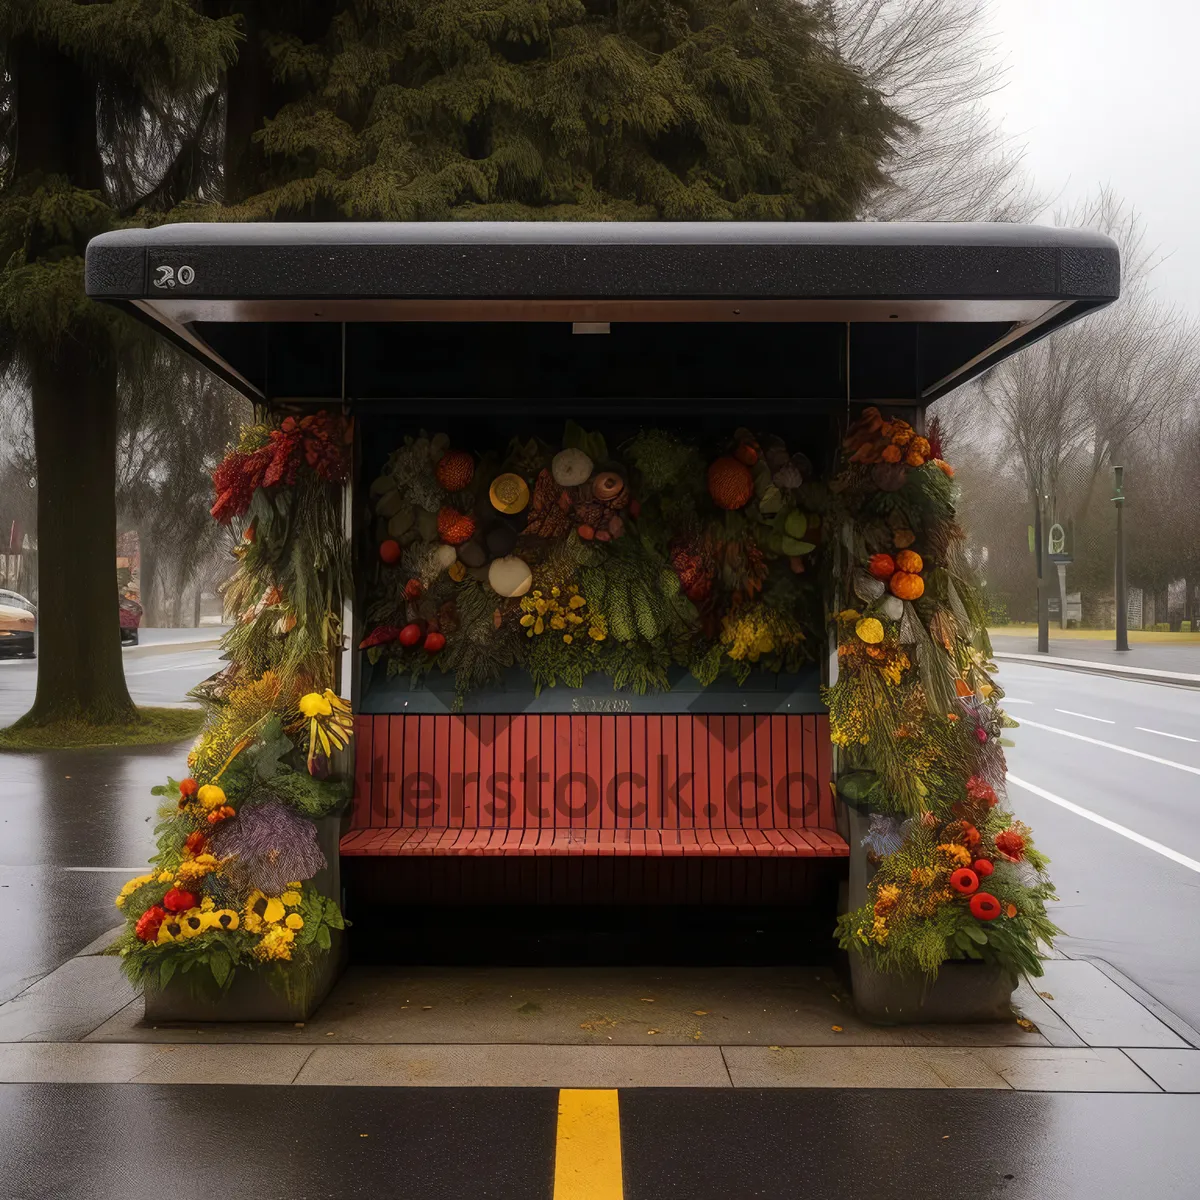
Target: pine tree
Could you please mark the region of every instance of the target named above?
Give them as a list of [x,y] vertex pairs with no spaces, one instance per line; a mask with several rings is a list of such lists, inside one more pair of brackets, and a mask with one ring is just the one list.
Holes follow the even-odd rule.
[[884,180],[882,167],[904,122],[830,47],[823,8],[788,0],[348,0],[339,6],[323,36],[307,42],[299,32],[262,34],[279,85],[303,93],[281,107],[255,136],[267,169],[258,195],[227,196],[224,219],[494,219],[849,220],[865,197]]
[[0,350],[7,367],[28,386],[32,401],[38,492],[40,662],[35,703],[20,724],[43,725],[60,721],[125,722],[137,715],[126,690],[118,640],[114,495],[118,364],[121,347],[137,335],[133,323],[85,300],[82,253],[90,237],[119,225],[157,190],[198,191],[198,156],[190,152],[189,127],[236,51],[237,33],[233,20],[215,21],[197,14],[185,0],[109,0],[101,5],[58,0],[4,0],[0,5],[0,35],[6,50],[5,142],[0,162]]

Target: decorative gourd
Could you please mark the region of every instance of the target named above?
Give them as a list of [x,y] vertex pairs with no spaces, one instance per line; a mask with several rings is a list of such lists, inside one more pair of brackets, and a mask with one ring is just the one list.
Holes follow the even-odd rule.
[[880,607],[880,611],[885,618],[892,621],[899,621],[903,615],[903,601],[898,597],[894,595],[888,595],[883,598]]
[[472,515],[462,513],[452,507],[446,506],[440,509],[437,518],[437,529],[440,540],[448,545],[457,546],[469,540],[475,532],[475,521]]
[[422,632],[421,626],[416,623],[410,623],[401,629],[397,639],[401,645],[407,648],[413,647],[421,640]]
[[866,617],[857,621],[855,628],[856,633],[860,640],[871,645],[882,643],[884,636],[884,630],[881,622],[873,617]]
[[880,553],[871,556],[868,565],[868,571],[874,578],[885,581],[891,578],[897,568],[896,562],[890,554]]
[[562,487],[572,487],[579,486],[590,478],[593,468],[592,459],[580,449],[568,448],[555,455],[551,463],[551,473],[555,482]]
[[734,451],[734,457],[740,462],[749,467],[754,466],[757,462],[759,457],[757,449],[751,443],[741,443]]
[[379,550],[381,560],[385,563],[390,565],[399,561],[402,552],[399,543],[393,539],[387,539],[381,543]]
[[420,579],[412,578],[407,581],[404,590],[406,598],[411,601],[415,601],[419,600],[423,593],[423,587]]
[[436,547],[433,556],[433,560],[439,570],[446,570],[457,560],[457,552],[455,547],[447,544]]
[[619,496],[625,488],[625,479],[616,471],[605,471],[596,475],[592,483],[592,490],[594,498],[603,502],[610,501]]
[[466,576],[467,569],[465,564],[461,561],[457,561],[449,567],[448,572],[450,578],[456,582],[461,582]]
[[474,460],[469,452],[461,450],[450,450],[436,464],[435,473],[438,482],[446,491],[457,492],[469,485],[474,473]]
[[924,582],[920,575],[898,571],[890,577],[889,586],[893,594],[904,601],[914,601],[922,596],[924,592]]
[[732,511],[744,508],[754,494],[753,476],[749,468],[732,456],[724,456],[714,461],[708,468],[706,479],[708,491],[715,504],[722,509]]
[[437,654],[445,647],[446,639],[442,633],[435,631],[431,631],[425,636],[423,647],[426,653],[431,654]]
[[923,560],[917,552],[909,549],[903,549],[895,557],[896,570],[913,574],[919,574],[923,568]]
[[512,515],[522,512],[527,506],[530,499],[530,492],[527,482],[519,475],[510,472],[498,475],[489,488],[489,498],[493,506],[499,511],[508,515]]
[[494,560],[488,571],[488,583],[496,593],[507,598],[517,598],[527,593],[532,585],[532,572],[527,563],[517,556],[508,556]]
[[916,539],[915,533],[908,529],[899,529],[894,532],[893,539],[894,546],[898,549],[905,549],[913,545]]

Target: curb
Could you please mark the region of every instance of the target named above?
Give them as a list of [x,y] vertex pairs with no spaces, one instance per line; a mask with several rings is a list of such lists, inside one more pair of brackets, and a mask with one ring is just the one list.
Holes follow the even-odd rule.
[[1129,667],[1078,659],[1035,654],[1026,654],[998,651],[994,651],[992,657],[997,660],[1020,662],[1150,683],[1155,683],[1188,688],[1200,688],[1200,675],[1149,668]]
[[1192,1047],[1200,1050],[1200,1033],[1174,1012],[1106,960],[1089,956],[1081,956],[1081,960],[1089,962]]
[[123,655],[129,655],[138,657],[169,653],[177,653],[194,651],[220,647],[220,638],[173,643],[147,643],[129,647],[123,650]]

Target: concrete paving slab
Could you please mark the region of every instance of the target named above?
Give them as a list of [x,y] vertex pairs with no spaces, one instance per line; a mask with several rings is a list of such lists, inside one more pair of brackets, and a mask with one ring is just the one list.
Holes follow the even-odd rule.
[[119,925],[102,934],[76,953],[75,957],[91,956],[104,954],[107,949],[124,930],[124,926]]
[[63,1043],[24,1042],[0,1045],[0,1082],[7,1084],[91,1084],[124,1083],[149,1066],[164,1051],[161,1047],[142,1045],[93,1045],[85,1043]]
[[1088,1046],[1187,1048],[1186,1042],[1090,962],[1079,960],[1047,962],[1040,989],[1049,994],[1045,1001]]
[[950,1087],[1007,1089],[1010,1085],[971,1049],[932,1049],[909,1047],[759,1047],[737,1046],[722,1049],[734,1087],[845,1088],[945,1088]]
[[1158,1048],[1131,1048],[1124,1052],[1166,1092],[1181,1093],[1200,1093],[1200,1050],[1189,1049],[1181,1050]]
[[121,973],[118,960],[110,957],[86,956],[71,959],[0,1007],[0,1043],[28,1041],[65,1042],[81,1039],[131,1002],[137,994]]
[[1058,1092],[1156,1092],[1160,1090],[1151,1078],[1117,1048],[1041,1048],[995,1047],[976,1050],[983,1062],[1016,1090]]
[[231,1045],[192,1045],[188,1046],[157,1046],[152,1060],[128,1081],[134,1083],[229,1084],[291,1084],[314,1051],[311,1047],[297,1046]]
[[621,1088],[626,1087],[730,1087],[730,1078],[718,1047],[681,1047],[477,1045],[392,1045],[388,1046],[324,1046],[314,1049],[294,1082],[301,1085],[352,1086]]
[[1064,1047],[1082,1047],[1087,1045],[1039,993],[1045,991],[1050,994],[1043,978],[1032,981],[1023,978],[1013,996],[1013,1006],[1022,1017],[1032,1022],[1050,1045]]
[[1050,1045],[1044,1035],[1025,1032],[1013,1023],[931,1027],[876,1027],[857,1019],[836,975],[830,969],[590,968],[405,968],[353,967],[347,972],[316,1016],[304,1026],[221,1025],[153,1028],[142,1024],[139,1004],[119,1013],[89,1036],[93,1041],[349,1043],[705,1045]]

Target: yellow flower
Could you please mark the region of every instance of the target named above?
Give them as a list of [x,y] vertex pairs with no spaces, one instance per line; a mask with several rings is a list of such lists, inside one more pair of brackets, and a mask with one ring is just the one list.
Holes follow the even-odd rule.
[[295,931],[303,928],[304,924],[304,920],[299,913],[290,913],[285,919],[285,924],[287,928]]
[[295,935],[293,931],[285,927],[276,925],[269,928],[259,941],[253,948],[253,952],[256,957],[264,961],[273,959],[290,960],[291,956],[291,948]]
[[329,701],[319,693],[313,692],[305,695],[299,700],[299,709],[304,717],[311,718],[331,715],[332,707]]
[[577,594],[573,594],[568,602],[568,607],[572,609],[577,609],[585,606],[587,602],[583,596]]
[[222,788],[216,785],[211,784],[200,787],[197,793],[197,798],[203,807],[210,810],[220,807],[226,803],[226,796]]
[[180,916],[179,921],[181,927],[180,938],[187,938],[194,937],[206,931],[208,924],[207,914],[202,913],[200,909],[191,909]]
[[556,598],[560,596],[560,588],[557,586],[553,586],[551,589],[551,596]]
[[937,872],[933,868],[925,867],[919,867],[913,869],[910,874],[910,881],[918,885],[926,887],[931,886],[937,876]]
[[195,858],[181,863],[177,871],[176,881],[190,882],[201,879],[208,874],[218,869],[219,861],[210,853],[203,853]]
[[287,883],[287,889],[293,891],[301,889],[301,881],[295,881]]
[[556,630],[561,630],[565,628],[566,622],[561,616],[556,615],[550,618],[550,627]]
[[205,897],[202,901],[200,906],[202,911],[206,913],[210,913],[215,909],[215,904],[211,897]]
[[298,906],[302,901],[302,897],[299,891],[292,888],[281,894],[280,899],[284,905],[291,907]]
[[520,625],[527,628],[533,625],[536,619],[535,615],[531,612],[524,614],[520,619]]
[[533,629],[534,634],[539,635],[544,632],[544,628],[545,628],[543,620],[540,615],[536,620]]
[[243,912],[243,922],[246,929],[251,932],[259,932],[264,925],[269,925],[281,921],[285,914],[284,906],[279,897],[269,897],[256,888],[248,897]]
[[962,866],[969,866],[972,861],[971,855],[965,846],[955,843],[946,843],[937,845],[937,850],[946,856],[955,860]]
[[182,918],[174,917],[161,923],[155,942],[160,945],[166,944],[179,939],[184,936],[183,931]]
[[589,636],[595,641],[604,641],[607,635],[605,629],[598,625],[592,625],[588,631]]
[[571,644],[573,641],[573,636],[569,633],[565,633],[563,636],[563,642],[566,644]]
[[172,872],[163,870],[165,871],[160,872],[156,880],[161,883],[165,883],[172,882],[174,878]]
[[[144,874],[131,879],[124,884],[114,902],[118,908],[123,908],[130,895],[139,888],[152,881],[154,877],[152,874]],[[164,872],[168,881],[171,877],[169,872]]]
[[239,928],[239,915],[235,910],[226,908],[206,912],[205,917],[209,928],[220,929],[231,931]]

